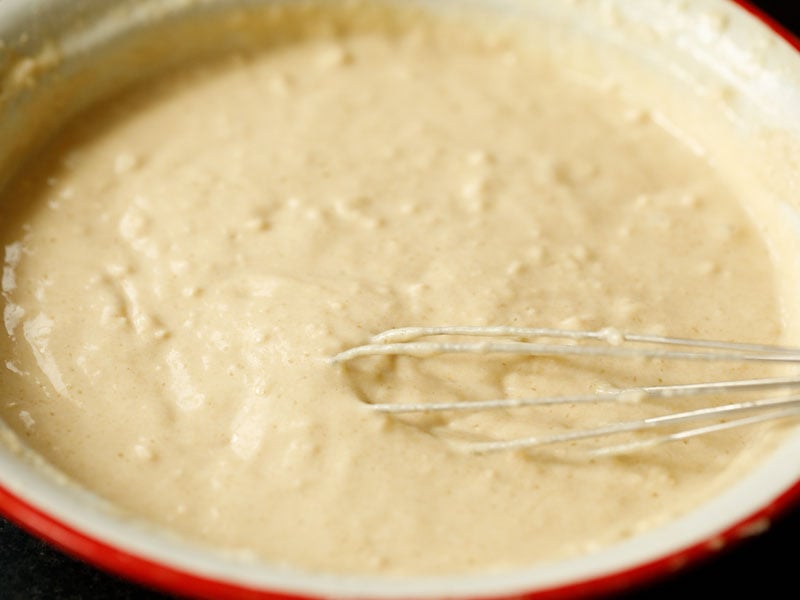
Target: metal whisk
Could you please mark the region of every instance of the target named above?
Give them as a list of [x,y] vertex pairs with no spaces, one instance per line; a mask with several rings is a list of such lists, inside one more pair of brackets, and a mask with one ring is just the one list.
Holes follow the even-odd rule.
[[[541,446],[609,436],[625,433],[682,426],[683,429],[630,442],[604,446],[590,451],[595,455],[612,455],[626,453],[664,443],[774,420],[800,416],[800,394],[788,393],[800,386],[800,376],[795,376],[638,387],[605,391],[599,393],[531,398],[513,398],[437,403],[376,403],[367,405],[374,411],[396,414],[425,412],[478,411],[539,406],[609,402],[638,402],[648,399],[684,397],[717,394],[784,390],[784,394],[631,421],[621,422],[549,436],[469,443],[465,447],[476,453],[529,449]],[[386,355],[423,357],[442,354],[485,354],[496,353],[540,357],[595,356],[677,360],[782,363],[800,363],[800,348],[626,333],[613,328],[589,331],[543,328],[497,327],[411,327],[388,330],[372,337],[367,344],[345,350],[332,358],[333,363],[339,364],[369,356]],[[441,342],[428,339],[438,336],[467,336],[485,338],[474,342]],[[567,340],[560,342],[531,342],[540,339]]]

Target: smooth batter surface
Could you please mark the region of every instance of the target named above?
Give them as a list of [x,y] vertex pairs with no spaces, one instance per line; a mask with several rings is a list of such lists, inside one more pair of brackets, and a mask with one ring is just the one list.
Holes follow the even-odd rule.
[[398,417],[374,414],[364,402],[423,402],[587,392],[616,386],[750,376],[756,369],[642,361],[446,357],[365,359],[334,367],[327,358],[387,328],[414,325],[505,325],[619,329],[760,342],[778,341],[781,331],[771,258],[724,178],[658,124],[657,108],[627,106],[616,89],[571,79],[559,71],[548,52],[434,21],[382,28],[376,25],[338,34],[320,28],[270,48],[170,74],[82,115],[3,194],[0,237],[5,247],[3,369],[0,379],[0,416],[36,450],[74,479],[133,513],[215,547],[249,550],[267,560],[333,572],[443,573],[500,569],[583,553],[664,522],[720,490],[758,453],[763,431],[724,433],[613,459],[589,459],[579,446],[474,456],[453,447],[448,439],[503,439],[650,416],[689,406],[689,401]]

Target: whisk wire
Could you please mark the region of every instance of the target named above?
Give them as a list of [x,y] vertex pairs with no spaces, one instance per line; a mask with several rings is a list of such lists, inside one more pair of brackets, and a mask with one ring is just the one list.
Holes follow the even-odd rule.
[[[800,414],[800,394],[779,399],[765,399],[694,410],[634,421],[616,423],[606,426],[543,437],[531,437],[505,441],[479,442],[472,443],[470,449],[475,452],[482,453],[505,450],[519,450],[560,443],[569,442],[678,425],[756,411],[762,414],[692,430],[688,430],[664,436],[617,446],[611,446],[595,450],[595,454],[614,454],[624,447],[628,449],[641,448],[668,441],[674,441],[713,431],[737,427],[773,419],[777,413]],[[775,407],[783,410],[774,411]]]
[[[536,357],[603,357],[734,362],[800,363],[800,348],[622,332],[611,327],[593,331],[549,328],[489,327],[458,326],[454,327],[408,327],[387,330],[372,337],[369,343],[342,351],[330,360],[336,365],[370,356],[404,356],[423,357],[442,354],[509,354]],[[478,453],[532,449],[538,447],[698,423],[711,420],[716,422],[624,443],[595,447],[589,451],[592,455],[607,456],[640,450],[660,444],[768,421],[800,416],[800,394],[731,403],[626,422],[619,422],[546,436],[467,443],[468,450]],[[478,411],[555,405],[611,402],[622,403],[638,403],[644,400],[774,390],[790,390],[800,387],[800,377],[796,376],[635,387],[594,393],[530,398],[507,398],[471,401],[428,403],[376,403],[367,405],[374,411],[392,414],[425,412]],[[439,342],[418,340],[439,336],[516,338],[511,340],[468,342]],[[564,339],[569,343],[547,343],[526,341],[543,338]]]

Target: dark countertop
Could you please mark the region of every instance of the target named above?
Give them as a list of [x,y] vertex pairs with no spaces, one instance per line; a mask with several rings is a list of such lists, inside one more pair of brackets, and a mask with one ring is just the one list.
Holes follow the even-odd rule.
[[[699,592],[713,593],[714,597],[725,598],[743,594],[747,597],[800,598],[800,562],[795,554],[795,547],[800,541],[800,506],[777,520],[767,532],[744,542],[701,564],[696,565],[665,580],[629,592],[619,597],[625,600],[654,600],[690,597]],[[100,598],[111,600],[164,600],[168,597],[121,580],[64,555],[0,518],[0,600],[79,600]],[[800,3],[789,0],[759,0],[751,3],[758,5],[800,35]]]

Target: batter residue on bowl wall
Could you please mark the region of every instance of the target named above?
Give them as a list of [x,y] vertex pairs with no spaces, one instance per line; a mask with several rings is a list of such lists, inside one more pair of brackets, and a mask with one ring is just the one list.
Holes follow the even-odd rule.
[[750,376],[756,368],[635,361],[446,357],[374,359],[336,367],[326,359],[386,328],[409,325],[507,325],[621,329],[773,343],[782,336],[774,268],[765,244],[721,173],[659,125],[656,106],[631,106],[616,87],[570,77],[547,48],[439,17],[364,22],[353,11],[351,28],[327,27],[325,14],[279,44],[170,73],[84,113],[4,191],[0,217],[5,255],[2,289],[5,301],[0,415],[30,446],[76,481],[130,512],[216,548],[246,549],[269,561],[334,572],[443,573],[504,569],[584,553],[663,523],[715,494],[752,461],[766,440],[762,429],[718,434],[615,459],[589,459],[576,447],[473,456],[456,449],[447,440],[466,437],[498,439],[662,414],[688,405],[682,401],[399,418],[371,413],[364,401],[445,401],[590,391],[612,386]]

